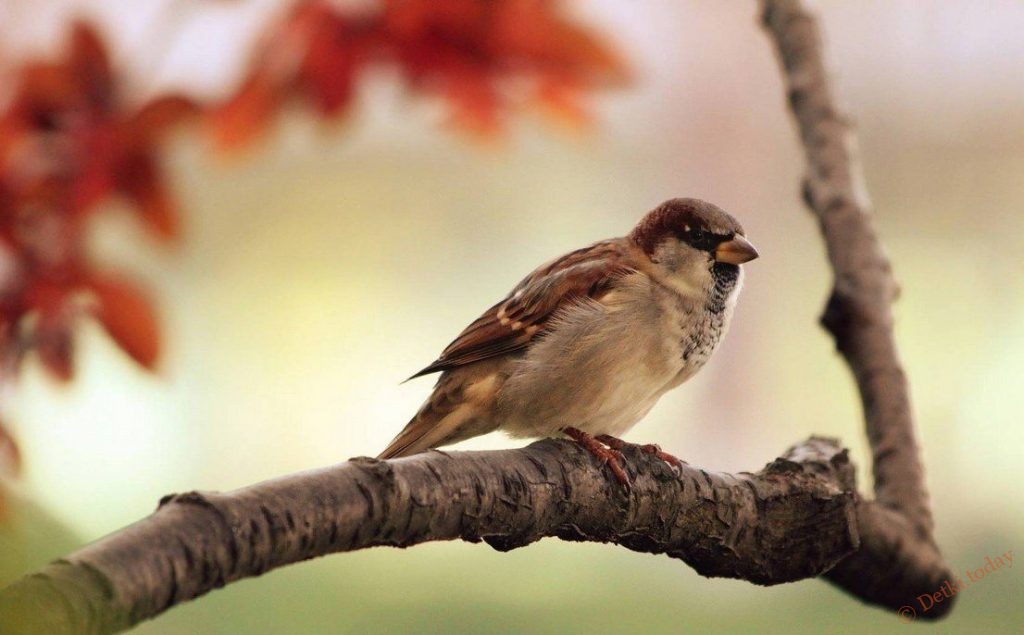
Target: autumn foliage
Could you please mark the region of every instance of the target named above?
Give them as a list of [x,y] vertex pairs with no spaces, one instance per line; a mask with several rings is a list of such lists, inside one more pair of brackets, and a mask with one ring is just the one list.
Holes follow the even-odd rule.
[[558,16],[549,0],[392,0],[373,12],[341,13],[322,1],[299,5],[289,19],[267,37],[266,44],[256,54],[252,70],[235,96],[214,112],[214,138],[221,148],[234,148],[250,140],[269,123],[285,101],[295,97],[323,118],[338,118],[349,108],[359,74],[375,64],[389,64],[397,67],[412,90],[444,98],[451,110],[451,123],[474,134],[489,136],[501,132],[502,116],[514,106],[536,104],[572,120],[583,121],[586,113],[580,101],[583,94],[596,86],[620,83],[626,75],[619,59],[589,33]]
[[[361,74],[378,65],[395,68],[412,93],[435,97],[447,104],[453,126],[486,138],[500,133],[508,113],[535,105],[578,125],[587,121],[583,98],[593,88],[622,82],[626,74],[617,57],[590,32],[561,15],[559,3],[548,0],[386,0],[356,9],[343,9],[325,0],[299,2],[265,34],[234,94],[221,104],[200,104],[179,95],[163,95],[139,104],[126,97],[126,79],[117,74],[99,32],[85,23],[73,24],[61,59],[23,64],[10,99],[0,105],[0,388],[11,385],[26,355],[33,352],[53,377],[66,382],[74,376],[74,328],[83,315],[95,318],[126,353],[148,370],[156,367],[160,346],[158,317],[149,297],[124,273],[99,270],[86,256],[89,221],[111,199],[125,200],[156,240],[169,242],[178,238],[180,220],[161,160],[166,134],[181,122],[201,119],[215,149],[239,151],[269,127],[288,104],[298,104],[315,117],[326,120],[341,118],[352,106]],[[0,463],[16,470],[18,449],[0,421]]]
[[156,361],[158,344],[154,316],[147,299],[132,284],[109,272],[96,271],[84,256],[84,236],[88,219],[108,197],[121,196],[131,201],[141,220],[161,239],[171,239],[177,231],[176,216],[158,168],[158,141],[165,128],[198,109],[184,99],[172,97],[156,100],[137,109],[126,108],[119,99],[107,55],[97,35],[83,24],[74,26],[65,59],[55,63],[25,65],[14,97],[0,120],[0,228],[5,272],[0,295],[0,344],[6,373],[15,372],[23,355],[32,350],[55,378],[67,381],[73,376],[73,325],[80,313],[91,309],[122,348],[143,365],[151,368]]

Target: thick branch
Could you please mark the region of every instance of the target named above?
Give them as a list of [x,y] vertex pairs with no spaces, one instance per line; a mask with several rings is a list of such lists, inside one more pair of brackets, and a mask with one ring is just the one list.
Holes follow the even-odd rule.
[[858,545],[853,467],[835,441],[812,438],[755,474],[730,475],[686,467],[678,477],[666,465],[641,452],[627,450],[634,486],[627,495],[587,453],[568,441],[543,440],[521,450],[449,454],[436,452],[391,462],[360,458],[328,469],[289,476],[226,494],[194,492],[167,497],[153,515],[29,576],[0,594],[0,614],[5,624],[19,623],[25,633],[108,633],[120,630],[235,580],[320,555],[384,545],[409,546],[432,540],[483,540],[500,551],[520,547],[550,535],[577,541],[612,542],[636,551],[678,557],[704,575],[740,578],[759,584],[775,584],[820,575],[853,551]]
[[[893,337],[891,304],[899,292],[889,262],[873,226],[870,203],[851,125],[835,104],[823,58],[821,38],[815,18],[803,8],[801,0],[762,0],[764,25],[777,49],[790,105],[797,123],[808,165],[803,185],[804,200],[819,222],[835,278],[834,286],[821,321],[834,337],[838,349],[850,366],[861,395],[873,461],[874,490],[878,506],[861,506],[858,516],[862,529],[870,525],[860,551],[828,575],[843,587],[858,577],[873,581],[872,601],[890,605],[894,590],[929,580],[940,583],[950,576],[933,538],[933,524],[912,417],[908,386]],[[896,563],[879,558],[880,554],[899,554]],[[943,614],[951,608],[952,602],[942,604]]]

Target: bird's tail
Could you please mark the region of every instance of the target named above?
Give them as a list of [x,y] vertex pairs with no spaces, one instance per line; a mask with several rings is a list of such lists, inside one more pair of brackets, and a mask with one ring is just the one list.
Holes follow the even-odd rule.
[[429,406],[429,401],[424,407],[389,444],[378,456],[379,459],[388,459],[408,456],[422,452],[445,443],[445,437],[441,423],[444,418],[436,419],[423,411]]
[[384,459],[403,457],[423,452],[429,449],[457,442],[494,430],[497,426],[487,414],[493,395],[495,383],[493,377],[455,377],[445,374],[440,379],[432,394],[417,413],[377,458]]

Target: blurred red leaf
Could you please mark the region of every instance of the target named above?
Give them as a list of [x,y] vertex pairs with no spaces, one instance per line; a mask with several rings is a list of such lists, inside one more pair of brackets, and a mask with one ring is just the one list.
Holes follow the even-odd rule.
[[74,81],[69,83],[76,84],[80,92],[76,96],[83,99],[90,109],[108,109],[112,107],[112,99],[114,92],[114,83],[110,65],[105,48],[99,36],[92,27],[83,22],[75,22],[72,27],[67,68]]
[[135,204],[146,227],[163,239],[171,239],[177,237],[180,229],[177,215],[173,200],[163,181],[163,177],[156,164],[154,156],[150,153],[140,152],[122,157],[117,177],[120,190]]
[[488,41],[493,50],[506,55],[531,60],[543,74],[554,73],[591,84],[605,83],[616,84],[623,82],[628,78],[628,72],[618,56],[592,33],[561,18],[552,9],[551,0],[503,0],[494,4],[493,32]]
[[239,150],[264,131],[269,124],[281,98],[280,93],[267,76],[257,74],[246,81],[244,85],[224,104],[210,114],[211,136],[216,149],[226,152]]
[[495,2],[476,0],[410,0],[388,3],[385,20],[390,47],[415,87],[443,95],[453,106],[455,122],[471,132],[488,135],[501,131],[501,114],[530,94],[522,89],[528,84],[536,85],[534,99],[555,110],[560,118],[578,127],[589,123],[581,98],[594,87],[621,82],[627,76],[624,67],[616,55],[589,32],[572,24],[557,13],[558,3],[547,0],[503,0]]
[[116,169],[118,164],[120,151],[116,129],[108,125],[97,124],[88,126],[82,126],[69,132],[69,138],[74,145],[72,152],[73,169],[71,189],[72,193],[72,211],[79,215],[84,215],[90,212],[96,204],[104,199],[114,191],[117,181]]
[[[0,116],[0,131],[12,140],[0,142],[0,166],[20,171],[20,179],[36,179],[21,190],[39,192],[41,187],[63,189],[68,195],[60,200],[71,214],[81,216],[90,213],[97,203],[129,185],[129,198],[138,199],[138,192],[160,190],[159,183],[149,186],[138,181],[149,177],[158,182],[156,144],[170,127],[198,111],[198,107],[187,98],[171,95],[154,100],[137,109],[128,108],[119,100],[114,76],[101,40],[91,28],[83,23],[73,25],[66,56],[61,62],[47,64],[31,64],[25,67],[18,89],[7,112]],[[173,206],[165,201],[160,216],[172,213]],[[158,226],[166,228],[174,224],[164,217]],[[127,181],[118,177],[125,170],[133,174]],[[140,169],[132,164],[137,161],[145,163]],[[26,166],[37,166],[27,173]],[[141,197],[149,202],[153,196]],[[165,238],[172,232],[162,231]]]
[[170,95],[157,98],[143,105],[135,114],[128,117],[121,131],[123,137],[122,143],[127,147],[141,146],[145,147],[159,139],[169,129],[180,122],[189,120],[201,112],[200,106],[194,100],[178,95]]
[[338,116],[351,101],[355,76],[360,65],[364,62],[372,44],[372,25],[361,20],[350,20],[333,13],[328,13],[322,19],[318,20],[309,37],[308,47],[300,67],[300,80],[322,115],[328,117]]
[[156,316],[147,297],[128,283],[108,277],[97,277],[89,280],[88,287],[95,293],[98,304],[96,312],[97,318],[118,345],[141,365],[151,370],[155,367],[159,354],[159,331]]
[[538,87],[535,95],[537,104],[550,116],[574,130],[578,130],[590,123],[590,116],[582,104],[582,92],[578,87],[567,81],[544,81]]
[[[118,84],[100,36],[83,22],[72,27],[65,56],[57,62],[26,64],[6,110],[0,113],[0,237],[4,242],[4,270],[15,272],[0,280],[0,331],[9,334],[0,341],[0,363],[15,370],[22,355],[33,348],[50,374],[65,381],[73,375],[73,324],[76,311],[71,300],[92,276],[84,245],[86,222],[104,200],[116,195],[126,196],[146,228],[165,241],[179,232],[176,209],[159,164],[159,144],[173,125],[199,112],[197,104],[183,97],[170,94],[134,108],[119,99]],[[135,292],[100,283],[98,295],[106,294],[101,320],[119,344],[134,358],[150,368],[155,361],[157,348],[155,319],[147,303]]]
[[376,10],[341,8],[325,0],[299,2],[293,12],[264,39],[254,55],[253,69],[236,94],[213,113],[213,141],[219,149],[235,150],[261,133],[289,99],[296,98],[309,102],[322,117],[332,118],[344,113],[352,102],[354,80],[369,62],[396,62],[414,89],[443,97],[452,109],[452,122],[478,136],[492,138],[502,130],[503,115],[518,104],[534,101],[578,128],[589,123],[583,97],[595,87],[620,83],[627,77],[624,65],[611,49],[586,29],[572,23],[559,12],[560,3],[549,0],[383,0]]
[[468,70],[452,76],[445,84],[443,93],[453,108],[452,120],[454,124],[475,135],[484,139],[492,139],[497,136],[501,129],[499,113],[501,105],[498,95],[486,77],[479,73]]
[[371,53],[374,40],[374,25],[370,21],[341,14],[330,3],[316,1],[300,3],[277,29],[265,37],[261,46],[255,53],[251,72],[234,95],[210,114],[213,142],[222,151],[238,150],[263,132],[287,100],[293,96],[302,97],[312,102],[321,116],[334,118],[343,113],[352,99],[354,78],[359,67]]

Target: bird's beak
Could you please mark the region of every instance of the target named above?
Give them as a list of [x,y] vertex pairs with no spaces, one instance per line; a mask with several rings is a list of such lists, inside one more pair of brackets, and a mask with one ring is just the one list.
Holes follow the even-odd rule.
[[715,249],[714,257],[717,262],[722,262],[735,265],[741,264],[757,258],[759,254],[752,244],[743,235],[737,234],[730,240],[722,243]]

